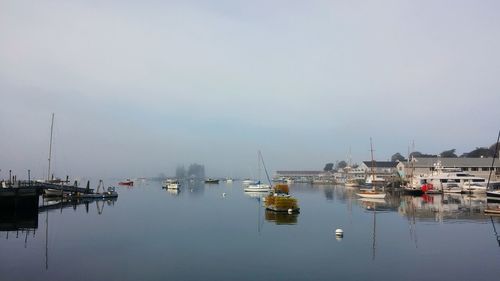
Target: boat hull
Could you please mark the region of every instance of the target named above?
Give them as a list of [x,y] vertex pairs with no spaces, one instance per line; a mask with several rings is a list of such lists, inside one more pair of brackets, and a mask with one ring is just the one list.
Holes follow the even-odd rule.
[[406,194],[411,195],[417,195],[415,196],[422,195],[424,193],[422,189],[416,188],[411,188],[405,187],[407,188],[403,188],[403,192]]
[[487,197],[491,198],[500,199],[500,190],[498,191],[487,191],[486,193]]
[[245,188],[244,191],[247,192],[269,192],[272,190],[269,188]]
[[66,196],[70,195],[70,192],[64,192],[63,190],[53,189],[45,189],[44,192],[45,196],[52,197],[59,197]]
[[386,193],[379,192],[375,191],[362,191],[364,192],[355,193],[359,196],[363,198],[384,199],[386,195]]
[[179,188],[179,184],[175,183],[170,183],[166,185],[167,189],[176,190],[180,189]]

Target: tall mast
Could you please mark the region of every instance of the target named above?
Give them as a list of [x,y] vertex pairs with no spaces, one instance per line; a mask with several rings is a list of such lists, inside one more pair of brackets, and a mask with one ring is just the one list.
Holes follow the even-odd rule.
[[258,158],[258,179],[260,185],[261,177],[261,153],[259,149],[257,154]]
[[490,168],[490,172],[489,174],[486,188],[489,189],[489,186],[492,172],[493,172],[495,160],[498,152],[498,148],[500,139],[500,131],[499,131],[496,144],[495,145],[495,150],[492,159],[492,163]]
[[352,160],[351,149],[351,145],[349,148],[348,162],[348,166],[351,167],[352,167]]
[[374,174],[374,169],[375,163],[374,159],[373,152],[372,138],[370,136],[370,146],[371,150],[370,148],[371,154],[371,173],[372,181],[373,181],[375,177]]
[[51,155],[52,147],[53,131],[54,117],[54,113],[52,113],[52,119],[51,123],[50,138],[49,148],[48,161],[48,171],[47,180],[50,180],[51,168]]

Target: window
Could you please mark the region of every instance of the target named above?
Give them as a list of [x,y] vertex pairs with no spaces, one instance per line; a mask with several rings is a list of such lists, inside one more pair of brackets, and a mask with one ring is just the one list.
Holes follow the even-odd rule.
[[478,168],[477,167],[473,167],[472,169],[471,167],[471,171],[478,171]]
[[489,171],[489,168],[488,167],[484,167],[483,166],[482,171]]

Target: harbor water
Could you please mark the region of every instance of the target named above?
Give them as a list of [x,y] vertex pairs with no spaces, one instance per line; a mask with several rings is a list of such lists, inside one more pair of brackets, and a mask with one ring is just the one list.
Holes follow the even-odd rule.
[[[160,181],[136,181],[134,187],[117,187],[119,197],[113,201],[90,201],[77,205],[59,205],[55,202],[40,201],[40,205],[46,205],[31,218],[9,217],[3,213],[2,220],[9,221],[0,228],[0,280],[448,280],[497,280],[500,275],[500,218],[483,215],[486,197],[465,195],[428,195],[414,197],[391,193],[384,199],[361,200],[355,195],[356,189],[341,186],[298,184],[290,184],[290,193],[297,198],[301,209],[299,214],[278,214],[264,210],[262,195],[245,193],[240,182],[213,184],[199,182],[183,183],[179,192],[162,189]],[[344,233],[343,237],[335,236],[335,230],[341,228]]]

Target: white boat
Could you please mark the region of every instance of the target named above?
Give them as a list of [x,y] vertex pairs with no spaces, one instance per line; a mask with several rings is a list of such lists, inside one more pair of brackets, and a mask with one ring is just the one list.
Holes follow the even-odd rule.
[[176,179],[167,179],[163,184],[163,188],[168,189],[173,189],[171,190],[179,189],[180,185],[179,181]]
[[178,190],[180,186],[180,184],[178,183],[168,183],[166,186],[167,189],[170,190]]
[[[247,185],[244,189],[245,192],[270,192],[271,190],[271,185],[263,184],[262,184],[260,179],[261,173],[261,160],[263,164],[263,161],[262,156],[260,151],[257,152],[258,170],[258,181],[249,182],[250,180],[248,179],[243,181],[243,186]],[[266,173],[267,175],[267,170]]]
[[369,177],[367,179],[367,183],[372,186],[372,189],[363,189],[359,192],[355,194],[363,198],[383,199],[386,195],[386,193],[382,191],[376,190],[375,186],[379,183],[385,183],[381,179],[376,177],[374,171],[374,164],[373,149],[372,140],[370,137],[371,156],[372,162],[371,173]]
[[72,193],[69,192],[66,192],[62,190],[56,189],[45,189],[44,192],[45,196],[52,197],[57,197],[68,196]]
[[386,182],[384,178],[378,177],[374,175],[371,175],[367,177],[365,183],[367,184],[365,185],[381,186],[385,185]]
[[363,198],[382,199],[385,198],[386,194],[385,192],[380,191],[372,189],[368,189],[370,190],[363,190],[355,194]]
[[267,184],[264,184],[258,183],[256,184],[252,184],[248,186],[245,188],[244,189],[245,192],[270,192],[271,190],[271,186]]
[[359,186],[359,182],[357,180],[350,178],[349,178],[344,182],[344,186],[347,187],[357,187]]
[[254,184],[257,184],[257,181],[248,179],[246,179],[242,181],[242,185],[246,186]]
[[486,179],[465,173],[459,168],[443,168],[439,160],[435,165],[435,171],[429,175],[421,175],[416,177],[417,182],[421,184],[426,184],[432,189],[441,191],[445,193],[482,193],[486,192]]

